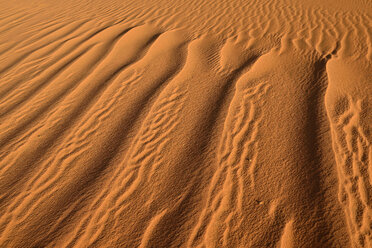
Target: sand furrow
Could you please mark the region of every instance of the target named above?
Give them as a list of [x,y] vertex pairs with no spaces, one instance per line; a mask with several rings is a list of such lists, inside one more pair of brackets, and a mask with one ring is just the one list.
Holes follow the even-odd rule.
[[[263,84],[255,87],[246,89],[241,93],[237,91],[232,103],[229,108],[228,116],[226,118],[217,157],[218,168],[212,178],[209,187],[206,207],[202,212],[190,241],[189,246],[194,246],[196,237],[203,240],[201,247],[208,244],[214,247],[228,247],[230,243],[230,232],[235,232],[239,227],[239,220],[242,216],[244,196],[245,188],[254,186],[254,168],[257,154],[255,151],[256,143],[257,129],[260,117],[260,111],[256,109],[257,102],[268,88]],[[235,226],[231,226],[233,222]]]
[[[74,168],[64,168],[65,171],[55,171],[56,167],[50,162],[46,161],[45,166],[41,168],[40,173],[36,174],[34,178],[38,180],[31,180],[31,182],[34,181],[34,183],[30,185],[30,183],[27,187],[31,191],[25,191],[26,195],[21,195],[17,198],[23,203],[21,204],[17,203],[13,204],[18,208],[21,213],[24,207],[28,207],[32,203],[32,209],[36,208],[40,208],[39,204],[41,204],[52,195],[57,193],[54,190],[50,191],[52,186],[59,182],[61,180],[61,176],[66,176],[66,173],[77,173],[72,170]],[[123,39],[124,43],[122,45],[122,49],[132,46],[133,49],[129,50],[129,54],[127,55],[130,59],[131,54],[136,55],[139,53],[135,51],[135,48],[139,49],[143,49],[143,45],[146,46],[151,44],[148,40],[149,37],[151,42],[152,34],[148,32],[150,27],[145,27],[141,28],[135,29],[127,34],[129,40]],[[55,164],[57,165],[65,161],[69,161],[69,163],[76,164],[79,160],[79,156],[83,159],[95,159],[88,156],[91,151],[83,146],[89,145],[90,146],[95,144],[90,144],[86,142],[82,144],[72,145],[73,146],[68,145],[67,148],[70,146],[72,151],[70,151],[63,149],[61,151],[62,160],[55,160]],[[165,37],[164,39],[160,39],[160,41],[155,43],[159,45],[154,45],[155,47],[149,51],[149,57],[146,56],[141,60],[137,63],[138,65],[133,64],[134,68],[138,67],[141,68],[142,66],[147,67],[149,66],[149,58],[152,62],[152,58],[160,55],[159,50],[161,51],[162,45],[162,40],[167,40]],[[114,81],[119,85],[122,83],[125,90],[125,86],[130,86],[130,80],[122,82],[124,78],[119,75]],[[108,126],[110,128],[106,131],[114,132],[123,125],[123,120],[118,119],[117,127],[112,129]],[[76,131],[81,132],[85,132],[86,128],[85,125],[92,125],[88,122],[82,126],[78,125]],[[100,119],[93,120],[95,118],[101,118],[98,110],[98,115],[94,114],[97,109],[92,112],[93,114],[93,118],[90,123],[93,123]],[[142,37],[143,35],[144,43],[142,44],[138,42],[142,39],[134,38],[140,33]],[[28,220],[32,217],[25,215],[20,219],[18,221]],[[123,53],[118,53],[115,50],[119,49],[120,45],[118,44],[114,49],[114,54],[121,54],[123,57]],[[76,155],[76,149],[80,146],[82,146],[83,150],[79,151],[81,153]],[[169,68],[165,67],[163,74],[167,75],[169,72]],[[158,85],[151,81],[153,80],[149,80],[151,87],[156,87]],[[95,139],[100,143],[104,141],[97,139],[97,135],[91,137]],[[122,63],[127,63],[124,56],[120,61]],[[160,75],[160,79],[159,82],[163,83],[165,81],[161,78],[165,76]],[[15,223],[11,225],[7,225],[10,227],[16,223],[17,219],[15,217],[14,221]],[[103,106],[108,107],[107,103],[102,102]],[[118,114],[120,110],[116,108],[116,113]],[[123,102],[123,95],[119,95]],[[33,192],[36,194],[30,194],[26,192]],[[109,139],[112,134],[107,134]],[[115,149],[119,148],[120,142],[119,144]],[[71,155],[66,156],[66,152]],[[48,192],[46,195],[42,192]],[[111,147],[108,152],[112,151]],[[23,198],[28,195],[30,197]],[[77,135],[81,137],[80,138],[85,136]],[[125,92],[123,89],[121,93]],[[81,155],[85,153],[84,157]],[[55,176],[50,177],[51,174]],[[11,209],[9,210],[14,211],[14,209]],[[177,43],[173,45],[177,46]],[[35,199],[38,199],[35,203]],[[105,124],[106,120],[103,124],[101,125]],[[102,136],[102,131],[100,135]],[[129,118],[127,121],[131,119]],[[167,47],[164,48],[168,49]],[[150,28],[151,33],[152,32]]]
[[[169,143],[168,137],[177,124],[177,115],[182,107],[182,95],[177,88],[174,92],[160,102],[158,107],[156,102],[148,118],[144,121],[142,130],[141,130],[128,151],[128,156],[124,160],[124,164],[118,167],[123,169],[115,173],[116,176],[114,181],[110,183],[112,191],[108,192],[104,199],[100,199],[99,207],[95,206],[95,213],[91,216],[87,225],[89,227],[84,230],[78,231],[80,237],[74,242],[76,246],[84,244],[92,244],[100,235],[95,231],[104,229],[107,223],[107,218],[118,217],[126,209],[127,199],[141,189],[150,179],[155,170],[159,169],[162,163],[162,152]],[[165,110],[164,117],[158,114]],[[147,137],[150,132],[152,137]]]
[[[62,104],[64,103],[59,103],[60,98],[65,97],[66,94],[73,90],[73,94],[67,95],[70,99],[76,96],[76,92],[75,88],[82,89],[87,83],[90,87],[94,86],[90,83],[92,78],[96,81],[105,84],[107,79],[95,78],[95,75],[105,68],[105,60],[110,59],[111,50],[117,41],[117,39],[122,34],[124,28],[124,33],[129,30],[124,27],[119,27],[115,26],[113,32],[112,40],[107,43],[97,47],[95,52],[94,49],[88,57],[93,56],[85,65],[85,67],[81,67],[80,63],[76,65],[79,69],[78,70],[82,69],[89,73],[75,74],[73,77],[69,76],[65,81],[67,85],[62,85],[62,88],[60,92],[52,92],[57,95],[51,98],[51,102],[45,104],[45,102],[39,100],[43,107],[35,109],[35,113],[31,113],[28,118],[25,118],[24,114],[14,116],[19,124],[15,127],[8,123],[13,123],[11,122],[4,122],[3,125],[8,125],[11,129],[5,133],[6,137],[1,141],[5,142],[9,141],[9,138],[13,138],[18,132],[18,130],[24,130],[25,127],[31,123],[42,114],[56,103]],[[32,96],[34,96],[36,92],[42,89],[46,86],[53,86],[51,80],[57,78],[62,71],[68,69],[72,62],[80,57],[78,56],[70,61],[67,56],[67,62],[63,61],[60,65],[54,66],[50,70],[45,72],[45,74],[40,75],[40,79],[36,77],[37,83],[31,85],[31,92],[27,92]],[[106,75],[106,77],[113,77],[123,69],[120,67],[113,72],[113,75]],[[46,90],[41,92],[42,98],[49,97],[50,93]],[[126,66],[131,61],[124,61],[124,66]],[[63,101],[66,102],[72,102],[68,98]],[[89,72],[93,67],[94,69],[90,74]],[[105,75],[100,75],[101,77],[105,77]],[[81,81],[78,85],[75,83]],[[64,108],[69,107],[66,104]]]
[[13,18],[15,19],[7,22],[5,22],[7,23],[2,25],[1,24],[2,28],[0,28],[0,34],[2,35],[6,34],[6,32],[16,28],[16,27],[28,22],[25,21],[28,21],[31,17],[36,15],[37,14],[32,14],[24,15],[23,13],[23,15],[17,18]]
[[[95,94],[96,90],[100,90],[101,85],[104,86],[110,81],[109,78],[115,75],[109,75],[112,73],[108,72],[108,77],[102,74],[100,71],[105,69],[98,66],[92,73],[94,75],[90,75],[81,82],[77,88],[64,99],[65,104],[60,103],[60,107],[53,115],[49,116],[49,122],[47,122],[45,126],[39,129],[38,132],[33,135],[34,139],[38,140],[37,143],[39,143],[39,148],[45,145],[45,141],[53,142],[55,135],[58,135],[58,131],[56,132],[58,129],[58,126],[65,129],[67,126],[65,125],[70,125],[72,120],[79,116],[75,115],[76,111],[80,111],[79,108],[71,108],[70,113],[63,110],[68,108],[68,104],[75,104],[75,106],[80,106],[81,102],[85,102],[84,107],[88,107],[87,103],[84,97],[88,99],[88,103],[91,100],[90,95]],[[65,114],[70,114],[71,118],[69,118],[64,122],[60,122],[57,126],[58,120]],[[100,74],[105,78],[98,78],[94,77],[95,72]],[[90,78],[95,78],[97,86],[95,86]],[[50,129],[51,126],[53,131],[48,134],[44,131]],[[132,59],[129,56],[129,61],[124,60],[123,62],[125,65]],[[105,55],[109,57],[105,59],[116,59],[109,56]],[[30,159],[35,157],[34,156],[32,151]],[[43,135],[43,139],[40,140],[39,135]],[[38,146],[34,146],[34,147],[30,149],[38,149]],[[89,84],[91,91],[87,90],[90,88],[85,86]],[[80,93],[81,91],[85,92],[85,95]],[[81,98],[76,98],[77,95],[81,96]],[[121,71],[121,65],[118,70]],[[77,101],[73,99],[80,99]],[[5,138],[4,141],[8,141]],[[13,164],[13,170],[15,169]],[[23,148],[26,150],[28,148]],[[17,127],[15,130],[17,131]]]
[[11,56],[9,60],[11,60],[9,62],[5,62],[0,69],[0,74],[3,74],[23,61],[34,52],[46,46],[50,46],[54,42],[58,42],[59,39],[65,36],[74,32],[84,24],[84,22],[82,23],[75,23],[68,25],[63,25],[57,33],[50,38],[45,37],[42,41],[32,45],[32,50],[28,51],[22,51],[17,52],[17,56]]

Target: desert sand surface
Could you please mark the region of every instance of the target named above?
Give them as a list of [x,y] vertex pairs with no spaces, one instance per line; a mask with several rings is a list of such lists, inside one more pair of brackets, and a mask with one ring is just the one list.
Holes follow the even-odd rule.
[[123,0],[22,0],[16,1],[0,0],[0,247],[153,247],[242,248],[273,247],[292,248],[372,247],[372,0]]

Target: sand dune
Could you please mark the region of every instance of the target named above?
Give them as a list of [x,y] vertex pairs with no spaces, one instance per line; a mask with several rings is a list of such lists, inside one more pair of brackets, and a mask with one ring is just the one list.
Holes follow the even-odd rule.
[[372,247],[372,114],[372,2],[367,0],[349,1],[250,0],[192,1],[151,0],[147,1],[92,0],[76,1],[0,1],[0,247],[293,247]]

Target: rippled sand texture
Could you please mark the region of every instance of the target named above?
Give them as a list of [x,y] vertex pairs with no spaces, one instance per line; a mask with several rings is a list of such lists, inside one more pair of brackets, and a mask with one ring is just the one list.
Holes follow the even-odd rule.
[[177,0],[122,1],[116,0],[66,0],[0,1],[0,247],[206,247],[294,247],[372,247],[372,2],[368,0],[303,0]]

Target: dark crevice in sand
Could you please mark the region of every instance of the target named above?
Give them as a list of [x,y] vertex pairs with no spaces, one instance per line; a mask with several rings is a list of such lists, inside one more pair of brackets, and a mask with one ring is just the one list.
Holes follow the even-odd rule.
[[[310,86],[306,101],[308,104],[306,124],[304,128],[306,141],[305,144],[310,160],[310,164],[304,167],[308,176],[308,188],[309,190],[308,199],[317,199],[312,202],[310,207],[314,212],[311,218],[317,225],[315,236],[312,236],[313,244],[318,244],[322,246],[333,247],[337,246],[334,239],[335,227],[340,227],[339,223],[336,223],[338,219],[337,217],[342,216],[339,206],[337,206],[337,197],[335,194],[335,187],[328,188],[330,183],[335,183],[336,175],[336,171],[334,168],[334,161],[332,152],[330,127],[325,108],[324,99],[328,84],[326,73],[326,64],[329,57],[319,60],[314,63],[314,84]],[[294,226],[300,226],[304,223],[306,216],[299,216],[295,220]]]

